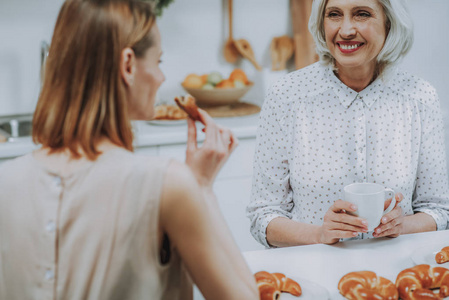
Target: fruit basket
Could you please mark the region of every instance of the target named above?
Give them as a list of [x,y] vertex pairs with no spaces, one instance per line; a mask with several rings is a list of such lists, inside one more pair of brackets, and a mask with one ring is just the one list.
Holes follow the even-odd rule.
[[249,81],[245,73],[240,69],[233,70],[228,78],[224,79],[220,73],[216,72],[210,72],[212,73],[202,75],[192,74],[187,75],[181,85],[185,90],[195,98],[199,106],[214,106],[229,105],[240,101],[240,100],[251,88],[254,85],[253,82]]

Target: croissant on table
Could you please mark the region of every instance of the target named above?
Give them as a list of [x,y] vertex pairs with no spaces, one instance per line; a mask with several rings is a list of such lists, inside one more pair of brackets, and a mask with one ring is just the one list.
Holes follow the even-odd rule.
[[442,248],[435,256],[435,261],[439,264],[441,264],[449,261],[449,246]]
[[338,288],[341,294],[346,298],[352,300],[370,300],[374,299],[385,300],[398,300],[398,292],[396,287],[390,280],[376,275],[376,273],[371,271],[358,271],[356,272],[352,272],[345,275],[341,278],[338,284]]
[[[449,270],[441,267],[431,267],[425,263],[421,265],[417,265],[411,268],[405,269],[398,274],[396,281],[396,285],[398,289],[401,299],[406,300],[436,299],[440,299],[449,296]],[[434,294],[431,289],[435,289],[436,288],[440,288],[439,295]]]
[[279,299],[282,292],[286,292],[299,297],[302,293],[301,287],[297,282],[281,273],[270,273],[265,271],[261,271],[254,274],[259,291],[260,296],[260,300],[274,300]]

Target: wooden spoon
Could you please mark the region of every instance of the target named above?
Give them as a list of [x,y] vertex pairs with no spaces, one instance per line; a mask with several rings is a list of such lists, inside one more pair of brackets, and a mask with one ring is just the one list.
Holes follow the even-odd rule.
[[272,63],[272,70],[277,71],[286,69],[286,64],[293,54],[294,50],[294,44],[293,39],[286,35],[281,36],[273,38],[270,47],[270,51]]
[[262,70],[262,68],[257,62],[255,59],[253,50],[248,41],[244,39],[234,40],[234,44],[242,56],[249,60],[255,67],[258,71]]
[[232,1],[234,0],[228,0],[228,4],[229,26],[229,35],[228,39],[225,44],[224,49],[224,57],[227,62],[231,63],[235,63],[241,56],[235,45],[235,41],[233,40],[232,23]]

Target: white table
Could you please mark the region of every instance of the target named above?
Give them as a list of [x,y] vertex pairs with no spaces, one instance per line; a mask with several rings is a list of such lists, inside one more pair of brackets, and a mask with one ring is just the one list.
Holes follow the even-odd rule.
[[[404,235],[397,238],[384,238],[341,242],[334,245],[312,245],[243,252],[244,257],[253,273],[262,270],[270,272],[280,272],[291,277],[303,278],[320,285],[327,289],[331,299],[342,299],[337,288],[338,282],[343,275],[353,271],[369,270],[375,272],[379,275],[395,282],[398,273],[404,269],[415,265],[411,256],[421,249],[439,247],[443,245],[449,245],[449,230],[443,231]],[[443,266],[449,269],[449,263],[445,263]]]

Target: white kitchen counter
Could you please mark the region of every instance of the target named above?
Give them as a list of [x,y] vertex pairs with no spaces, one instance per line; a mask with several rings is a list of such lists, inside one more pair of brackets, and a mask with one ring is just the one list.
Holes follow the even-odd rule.
[[[153,125],[147,122],[141,121],[137,121],[132,124],[136,132],[134,144],[136,148],[175,144],[182,144],[187,142],[187,126],[186,121],[176,121],[176,125]],[[230,128],[238,139],[255,138],[258,117],[258,113],[250,116],[227,118],[215,118],[215,121],[220,125]],[[30,137],[20,138],[13,142],[0,143],[0,159],[4,159],[16,157],[30,152],[39,146],[33,144]],[[197,122],[198,130],[198,141],[204,140],[204,135],[200,130],[204,127]]]

